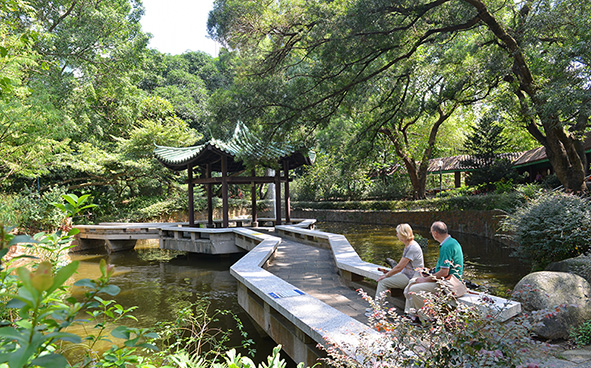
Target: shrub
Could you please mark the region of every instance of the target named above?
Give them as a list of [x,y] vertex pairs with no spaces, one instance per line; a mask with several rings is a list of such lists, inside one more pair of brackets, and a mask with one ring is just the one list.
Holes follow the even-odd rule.
[[502,225],[504,230],[509,232],[509,237],[517,243],[516,254],[523,259],[534,263],[534,268],[539,269],[543,268],[550,263],[578,256],[588,251],[591,238],[591,204],[589,200],[574,195],[562,194],[547,194],[526,203],[514,213],[507,216]]
[[575,345],[580,347],[591,344],[591,320],[587,320],[582,324],[571,331],[570,336]]
[[421,313],[430,318],[420,325],[414,324],[407,317],[399,315],[394,308],[387,309],[380,300],[376,301],[361,290],[362,297],[371,305],[373,312],[369,318],[370,327],[379,333],[378,339],[362,335],[357,346],[337,345],[328,341],[326,350],[329,356],[326,360],[331,366],[344,368],[395,367],[515,367],[528,365],[538,367],[531,361],[538,360],[546,353],[550,353],[550,346],[531,339],[530,327],[545,317],[556,315],[556,311],[537,311],[531,314],[521,314],[506,322],[501,322],[492,315],[483,314],[477,307],[455,302],[452,296],[445,293],[439,294],[425,293],[426,301]]
[[62,201],[61,195],[65,194],[65,189],[58,187],[53,187],[40,195],[35,191],[31,191],[27,189],[18,194],[14,194],[10,195],[6,194],[0,195],[0,223],[8,224],[9,223],[23,229],[27,229],[31,232],[42,230],[52,231],[59,226],[63,218],[62,213],[51,204]]
[[[287,364],[280,356],[280,346],[276,347],[266,363],[256,364],[249,358],[236,353],[233,349],[222,355],[222,349],[230,331],[217,329],[209,325],[216,317],[206,315],[206,309],[198,309],[196,314],[187,309],[183,311],[176,322],[171,326],[160,327],[160,336],[151,330],[126,326],[122,323],[124,319],[137,320],[130,314],[136,307],[126,309],[114,301],[102,299],[105,295],[114,297],[120,292],[120,288],[109,283],[115,269],[101,258],[99,267],[100,275],[97,279],[80,279],[74,285],[85,289],[84,295],[78,299],[71,296],[71,284],[67,281],[77,270],[79,262],[75,261],[62,267],[53,265],[47,261],[16,268],[5,258],[11,245],[35,241],[29,236],[11,234],[10,228],[0,227],[0,325],[0,367],[11,367],[140,367],[231,368],[285,368]],[[101,353],[97,351],[97,342],[111,342],[108,330],[113,338],[122,339],[122,344],[112,344],[111,348]],[[67,331],[68,327],[83,325],[85,337]],[[162,353],[153,353],[157,348],[152,342],[166,342],[170,345]],[[61,234],[60,240],[71,241],[71,234]],[[238,318],[234,316],[242,336],[246,338]],[[251,348],[251,340],[242,340],[244,348]],[[48,252],[60,252],[60,247],[48,247]],[[27,260],[27,256],[19,256],[12,260]],[[55,239],[59,233],[47,235]],[[203,350],[213,347],[215,352]],[[304,368],[303,362],[297,368]]]
[[370,186],[369,186],[365,195],[368,198],[392,200],[407,198],[412,194],[412,189],[410,181],[406,175],[404,176],[399,175],[387,181],[379,180],[374,180]]

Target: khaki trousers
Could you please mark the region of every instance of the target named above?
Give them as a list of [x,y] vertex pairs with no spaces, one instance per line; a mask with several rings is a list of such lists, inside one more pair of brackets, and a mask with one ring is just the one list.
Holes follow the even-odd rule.
[[400,272],[378,282],[375,299],[377,299],[386,290],[392,288],[403,289],[407,286],[409,282],[409,278],[405,275]]
[[405,289],[404,293],[406,298],[405,307],[405,313],[412,314],[410,309],[414,308],[415,312],[420,315],[419,311],[424,305],[424,298],[416,294],[422,291],[425,292],[435,293],[438,290],[439,286],[436,282],[413,283],[414,279],[409,283],[409,286]]

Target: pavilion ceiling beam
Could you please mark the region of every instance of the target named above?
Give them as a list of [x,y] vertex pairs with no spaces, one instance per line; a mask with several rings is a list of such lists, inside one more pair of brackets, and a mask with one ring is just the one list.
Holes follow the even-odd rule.
[[[277,179],[274,177],[240,177],[228,176],[226,181],[230,184],[249,184],[253,182],[257,184],[274,183]],[[197,178],[193,179],[193,184],[222,184],[222,177],[217,177],[209,178]],[[286,178],[282,177],[280,179],[281,182],[285,182]],[[289,181],[293,181],[293,179],[289,179]]]

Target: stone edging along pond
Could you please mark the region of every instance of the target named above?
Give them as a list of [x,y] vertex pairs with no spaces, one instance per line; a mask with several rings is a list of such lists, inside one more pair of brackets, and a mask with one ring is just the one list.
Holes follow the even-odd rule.
[[319,221],[357,223],[395,226],[401,223],[409,223],[411,227],[428,229],[434,221],[442,221],[446,223],[451,233],[455,232],[486,237],[504,243],[509,243],[509,241],[500,236],[500,222],[505,215],[505,211],[497,210],[487,211],[473,210],[451,211],[380,211],[358,210],[312,209],[296,208],[291,211],[291,216],[299,218],[313,218]]

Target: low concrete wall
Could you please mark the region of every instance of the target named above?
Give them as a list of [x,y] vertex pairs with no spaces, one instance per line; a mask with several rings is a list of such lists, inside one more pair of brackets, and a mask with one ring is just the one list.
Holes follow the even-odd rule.
[[[277,343],[282,345],[285,352],[296,362],[303,362],[308,366],[313,366],[319,358],[327,357],[324,351],[317,348],[317,344],[326,344],[325,337],[342,346],[348,346],[353,349],[361,344],[361,336],[377,341],[381,336],[376,331],[295,287],[286,281],[268,272],[265,268],[274,255],[281,238],[248,229],[232,229],[233,233],[237,235],[237,244],[251,250],[231,267],[230,271],[238,283],[238,302],[260,327]],[[283,232],[294,233],[296,229],[310,228],[316,220],[306,220],[295,226],[278,226]],[[314,239],[316,232],[312,231],[309,235]],[[321,362],[320,367],[329,367]]]
[[[345,236],[331,233],[299,228],[295,226],[277,226],[276,230],[280,233],[289,238],[299,241],[305,240],[306,243],[310,243],[317,242],[317,245],[323,247],[327,243],[332,252],[336,265],[339,269],[341,276],[347,280],[354,281],[360,281],[364,278],[376,280],[383,274],[378,269],[379,265],[363,261],[350,244]],[[522,312],[520,303],[480,292],[472,291],[457,299],[460,302],[475,307],[484,313],[488,314],[500,321],[505,321]],[[404,304],[397,304],[397,306],[402,309]]]
[[292,213],[294,217],[303,218],[314,218],[319,221],[390,225],[394,226],[401,223],[408,223],[414,228],[429,228],[434,221],[442,221],[446,223],[450,232],[457,232],[487,237],[498,241],[499,237],[494,236],[500,233],[500,222],[505,213],[499,210],[491,211],[473,211],[469,210],[459,211],[437,211],[433,212],[413,211],[404,212],[382,211],[342,210],[312,209],[294,209]]

